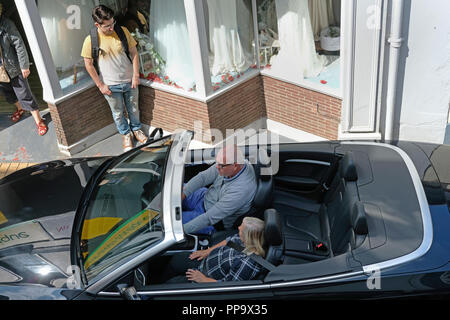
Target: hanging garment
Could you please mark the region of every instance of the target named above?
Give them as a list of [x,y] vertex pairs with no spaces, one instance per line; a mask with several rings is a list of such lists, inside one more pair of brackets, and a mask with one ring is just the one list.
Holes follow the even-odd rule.
[[[252,44],[248,44],[243,45],[238,29],[238,19],[237,10],[242,9],[236,0],[230,0],[226,1],[220,0],[208,0],[209,31],[210,41],[210,66],[212,76],[234,72],[242,72],[247,70],[253,62],[253,55],[249,50]],[[248,36],[243,38],[249,41]]]
[[278,30],[279,34],[280,50],[278,55],[272,57],[271,62],[272,67],[271,74],[280,76],[291,81],[298,81],[302,80],[306,77],[313,77],[318,75],[324,67],[326,60],[324,57],[320,56],[316,52],[308,5],[308,0],[276,0],[276,8],[278,20]]
[[320,40],[320,34],[322,30],[330,26],[335,24],[335,20],[333,10],[333,0],[309,0],[309,11],[310,9],[311,22],[315,40],[316,41]]
[[57,69],[61,71],[66,71],[72,69],[72,67],[81,61],[80,50],[86,37],[93,26],[92,16],[91,14],[94,7],[94,0],[86,0],[80,1],[74,6],[74,0],[41,1],[38,2],[38,8],[43,26],[54,62]]
[[183,88],[187,90],[195,87],[195,77],[192,62],[192,57],[190,45],[184,4],[184,0],[152,0],[150,14],[150,33],[155,49],[166,62],[163,72],[165,76],[168,76],[170,80]]

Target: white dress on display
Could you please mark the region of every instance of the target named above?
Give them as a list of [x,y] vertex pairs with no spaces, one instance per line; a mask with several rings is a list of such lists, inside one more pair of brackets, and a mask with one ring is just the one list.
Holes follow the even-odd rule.
[[[210,48],[210,67],[212,76],[233,72],[242,72],[247,70],[251,65],[253,60],[251,51],[249,53],[249,45],[243,45],[238,29],[238,18],[237,11],[240,7],[241,3],[237,4],[237,0],[208,0],[208,5]],[[244,36],[243,38],[248,40],[248,36]]]
[[191,49],[190,45],[184,4],[184,0],[152,0],[150,14],[150,33],[155,49],[165,61],[164,74],[172,81],[186,90],[193,88],[195,84],[195,78],[192,61]]
[[326,59],[322,56],[318,55],[316,51],[313,32],[309,13],[308,0],[276,0],[276,6],[278,21],[278,29],[280,46],[280,50],[278,55],[272,57],[271,62],[271,74],[293,81],[300,81],[307,77],[315,77],[322,71],[326,63]]

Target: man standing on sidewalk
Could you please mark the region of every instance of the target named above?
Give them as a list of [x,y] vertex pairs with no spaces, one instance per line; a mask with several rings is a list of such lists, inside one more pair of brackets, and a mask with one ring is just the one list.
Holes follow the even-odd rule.
[[[97,29],[99,47],[98,66],[99,74],[96,69],[92,52],[92,46],[95,42],[92,41],[91,36],[87,37],[84,43],[81,56],[84,58],[86,69],[101,92],[105,97],[110,106],[115,123],[120,134],[123,135],[123,144],[124,152],[131,150],[133,147],[133,135],[140,143],[146,143],[148,139],[141,129],[139,106],[139,59],[135,41],[128,30],[123,27],[121,27],[126,37],[129,51],[129,56],[123,47],[123,43],[115,29],[114,11],[105,6],[101,5],[94,8],[92,15]],[[125,116],[125,106],[127,111],[130,122],[129,124]]]

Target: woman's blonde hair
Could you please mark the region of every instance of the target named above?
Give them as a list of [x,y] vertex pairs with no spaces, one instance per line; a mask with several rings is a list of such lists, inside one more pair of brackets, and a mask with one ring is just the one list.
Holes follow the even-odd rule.
[[265,223],[260,219],[251,217],[247,217],[243,219],[243,242],[245,246],[245,250],[243,252],[248,255],[253,254],[253,253],[263,257],[265,257],[264,242],[264,233]]

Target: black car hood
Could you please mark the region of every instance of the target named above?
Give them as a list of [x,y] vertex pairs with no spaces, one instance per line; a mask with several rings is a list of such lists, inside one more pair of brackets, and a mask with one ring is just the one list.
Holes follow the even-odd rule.
[[59,161],[55,161],[31,167],[25,169],[10,175],[0,181],[0,284],[39,284],[52,287],[59,287],[63,286],[70,271],[70,241],[75,214],[83,191],[89,180],[101,164],[110,158],[90,158]]

